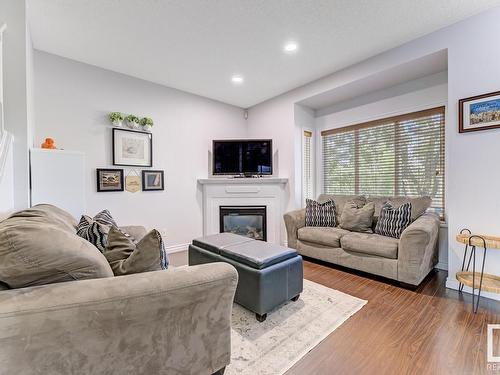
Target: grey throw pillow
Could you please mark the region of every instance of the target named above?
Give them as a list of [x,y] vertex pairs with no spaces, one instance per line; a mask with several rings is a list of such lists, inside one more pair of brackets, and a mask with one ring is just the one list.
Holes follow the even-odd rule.
[[108,243],[106,248],[104,254],[116,276],[129,274],[167,269],[169,263],[165,248],[164,243],[160,234],[157,230],[153,230],[146,234],[140,241],[136,243],[116,227],[111,227],[108,236]]
[[340,228],[355,232],[368,233],[373,233],[372,228],[373,219],[375,208],[375,204],[372,202],[362,205],[358,204],[354,201],[350,201],[345,204],[341,215],[340,222]]
[[20,288],[59,282],[108,277],[112,277],[113,273],[104,256],[90,243],[76,235],[74,218],[62,210],[50,205],[38,205],[34,207],[18,212],[0,223],[0,282],[11,288]]

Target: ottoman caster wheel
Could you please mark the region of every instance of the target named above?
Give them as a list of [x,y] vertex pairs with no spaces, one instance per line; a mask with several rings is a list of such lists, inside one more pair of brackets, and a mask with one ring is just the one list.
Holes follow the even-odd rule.
[[256,313],[256,318],[259,322],[263,322],[265,321],[267,317],[267,313],[265,314],[261,314],[263,315]]
[[291,301],[295,302],[299,299],[300,295],[300,294],[296,296],[291,299]]

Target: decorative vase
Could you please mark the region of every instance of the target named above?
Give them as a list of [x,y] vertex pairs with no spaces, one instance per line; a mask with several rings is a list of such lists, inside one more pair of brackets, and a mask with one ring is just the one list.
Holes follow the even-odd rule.
[[123,121],[121,120],[115,120],[112,122],[113,126],[118,127],[122,127],[123,125]]
[[127,121],[127,124],[129,128],[133,129],[137,129],[139,128],[139,124],[137,122],[131,121]]
[[152,130],[152,126],[150,125],[143,125],[143,130],[147,132],[151,132]]

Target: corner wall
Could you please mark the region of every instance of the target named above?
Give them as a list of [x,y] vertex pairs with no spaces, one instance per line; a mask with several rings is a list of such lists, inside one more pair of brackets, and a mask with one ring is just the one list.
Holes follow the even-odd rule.
[[[37,123],[34,144],[39,145],[45,137],[54,137],[58,147],[68,150],[81,151],[86,154],[86,191],[87,213],[92,215],[105,208],[109,209],[120,225],[137,224],[160,230],[165,236],[165,242],[171,251],[182,249],[194,238],[202,235],[202,201],[201,190],[197,183],[197,178],[208,178],[208,160],[212,139],[243,138],[247,136],[247,128],[242,109],[128,76],[35,50],[35,111]],[[155,123],[153,130],[153,169],[165,170],[165,190],[154,192],[96,192],[95,168],[123,168],[112,166],[111,127],[107,115],[111,110],[151,117]],[[125,168],[125,174],[130,173],[131,168]],[[138,173],[144,168],[136,168]]]
[[[491,47],[496,35],[500,35],[500,7],[488,11],[422,37],[307,85],[250,108],[248,123],[250,133],[273,136],[275,142],[280,148],[280,168],[283,177],[288,176],[293,186],[297,178],[294,172],[294,104],[306,98],[366,77],[441,50],[448,49],[448,114],[446,133],[446,197],[449,249],[448,253],[449,271],[447,287],[458,288],[453,274],[460,269],[463,247],[455,241],[455,234],[466,226],[476,233],[500,234],[500,201],[498,194],[499,176],[491,169],[500,158],[500,129],[467,134],[458,134],[458,99],[500,90],[500,76],[498,72],[498,61],[500,57],[500,50]],[[500,267],[500,252],[490,251],[484,271],[497,274]],[[289,208],[294,208],[296,200],[293,187],[290,192]],[[484,294],[491,298],[500,299],[498,295]]]

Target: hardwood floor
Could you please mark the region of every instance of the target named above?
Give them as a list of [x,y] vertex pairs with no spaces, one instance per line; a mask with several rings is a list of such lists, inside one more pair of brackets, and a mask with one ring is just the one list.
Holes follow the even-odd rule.
[[[369,301],[362,309],[338,328],[289,370],[285,375],[325,374],[500,374],[500,362],[494,367],[486,362],[486,332],[487,324],[500,323],[500,303],[492,300],[482,299],[478,313],[472,313],[469,293],[462,295],[455,291],[446,289],[444,285],[447,273],[443,271],[436,271],[422,283],[419,288],[413,291],[379,280],[362,276],[328,266],[306,261],[304,267],[304,277],[310,280]],[[500,348],[500,338],[495,336],[496,348]]]

